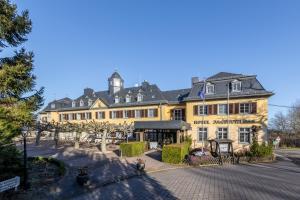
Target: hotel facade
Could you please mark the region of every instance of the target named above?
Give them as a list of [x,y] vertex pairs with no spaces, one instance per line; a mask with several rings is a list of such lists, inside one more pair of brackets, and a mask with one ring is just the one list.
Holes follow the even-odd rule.
[[134,135],[138,140],[155,141],[161,144],[166,142],[171,143],[180,142],[182,135],[191,135],[193,142],[192,146],[199,147],[203,145],[208,145],[208,140],[213,139],[228,139],[232,140],[234,149],[237,149],[249,146],[252,140],[252,134],[253,126],[257,130],[258,142],[267,141],[268,112],[268,98],[274,94],[264,88],[254,75],[246,75],[221,72],[210,77],[204,82],[195,77],[192,78],[190,88],[166,91],[161,91],[158,86],[145,81],[136,87],[124,88],[124,81],[118,72],[114,72],[108,80],[108,90],[96,92],[90,88],[84,89],[83,95],[75,99],[65,98],[51,102],[39,113],[41,121],[48,122],[54,121],[63,123],[67,121],[74,123],[88,122],[93,120],[101,122],[108,122],[117,124],[126,122],[129,123],[134,123]]

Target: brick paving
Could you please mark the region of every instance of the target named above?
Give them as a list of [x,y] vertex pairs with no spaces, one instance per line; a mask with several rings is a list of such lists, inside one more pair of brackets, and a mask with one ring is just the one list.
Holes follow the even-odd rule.
[[280,161],[276,163],[247,165],[234,165],[223,167],[213,167],[191,168],[168,170],[155,173],[151,173],[143,177],[135,178],[95,190],[87,195],[83,195],[75,199],[78,200],[101,199],[179,199],[183,199],[226,200],[239,200],[243,199],[248,200],[296,200],[300,199],[300,168],[288,161]]

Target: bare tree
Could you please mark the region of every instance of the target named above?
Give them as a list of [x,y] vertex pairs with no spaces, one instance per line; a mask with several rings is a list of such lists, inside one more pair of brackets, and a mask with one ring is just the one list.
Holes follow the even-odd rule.
[[274,117],[271,122],[272,129],[277,130],[275,131],[279,131],[283,133],[287,133],[289,128],[289,124],[287,116],[285,116],[282,112],[278,112]]

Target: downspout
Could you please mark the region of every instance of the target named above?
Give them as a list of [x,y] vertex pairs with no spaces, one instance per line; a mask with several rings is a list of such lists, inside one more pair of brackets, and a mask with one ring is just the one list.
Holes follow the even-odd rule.
[[160,121],[162,121],[162,106],[161,101],[159,105],[160,109]]

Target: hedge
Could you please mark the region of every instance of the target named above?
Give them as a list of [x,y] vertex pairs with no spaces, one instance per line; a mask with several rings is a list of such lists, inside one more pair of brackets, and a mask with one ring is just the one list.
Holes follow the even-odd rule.
[[64,162],[61,161],[51,157],[43,157],[40,156],[36,157],[29,157],[28,160],[35,161],[41,161],[51,163],[57,166],[58,167],[59,175],[61,176],[65,175],[66,169]]
[[190,143],[186,142],[179,144],[164,145],[162,152],[162,161],[167,163],[176,164],[182,163],[184,159],[189,153],[189,151]]
[[120,149],[122,153],[122,156],[131,157],[138,156],[142,155],[145,151],[146,146],[145,143],[146,142],[130,142],[128,143],[121,143],[120,145]]

